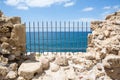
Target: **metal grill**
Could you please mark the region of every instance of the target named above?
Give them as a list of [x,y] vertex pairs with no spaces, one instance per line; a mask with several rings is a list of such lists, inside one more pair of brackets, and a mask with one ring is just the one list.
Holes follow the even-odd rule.
[[37,52],[41,53],[48,52],[85,52],[87,47],[87,35],[91,32],[90,27],[88,22],[71,21],[63,21],[65,22],[59,21],[41,21],[39,22],[27,22],[25,23],[26,27],[26,51],[29,52]]

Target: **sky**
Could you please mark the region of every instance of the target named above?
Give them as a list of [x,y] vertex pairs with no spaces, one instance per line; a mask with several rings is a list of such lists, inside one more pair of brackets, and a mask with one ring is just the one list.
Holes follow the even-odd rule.
[[2,10],[3,11],[5,15],[10,16],[20,16],[23,22],[30,21],[40,21],[38,20],[48,21],[52,20],[54,21],[58,21],[63,20],[61,21],[72,20],[88,21],[95,20],[103,20],[107,14],[113,13],[114,12],[120,10],[120,0],[0,0],[0,10]]

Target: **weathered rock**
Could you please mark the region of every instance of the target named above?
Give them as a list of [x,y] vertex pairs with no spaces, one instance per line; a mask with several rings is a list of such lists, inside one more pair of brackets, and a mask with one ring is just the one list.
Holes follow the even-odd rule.
[[13,71],[17,71],[18,67],[18,64],[17,63],[13,63],[9,65],[9,70]]
[[1,37],[0,41],[3,42],[7,42],[8,40],[8,38],[6,37]]
[[8,60],[10,61],[14,61],[16,57],[15,55],[9,55]]
[[96,58],[94,53],[85,53],[85,58],[89,60],[95,60]]
[[7,75],[8,69],[7,67],[3,66],[0,65],[0,76],[6,77],[5,76]]
[[[120,56],[113,55],[109,55],[104,59],[104,63],[108,63],[111,67],[120,67]],[[104,66],[105,66],[105,65],[104,64]]]
[[58,65],[63,66],[67,66],[68,64],[68,59],[64,56],[59,56],[57,57],[56,58],[55,63]]
[[2,50],[3,49],[7,49],[9,47],[9,43],[3,42],[1,45]]
[[48,62],[53,62],[55,59],[55,55],[53,54],[49,54],[47,57],[47,59],[50,61]]
[[1,52],[3,54],[10,54],[10,51],[7,49],[2,49]]
[[51,63],[50,67],[51,66],[50,68],[52,72],[57,72],[59,70],[60,66],[56,64],[52,63]]
[[25,41],[25,33],[26,35],[25,29],[25,25],[21,24],[15,24],[11,34],[11,38],[16,41],[16,43],[15,41],[16,45],[25,47],[24,46],[26,42]]
[[106,20],[110,19],[114,14],[109,14],[111,15],[107,15],[105,19]]
[[111,36],[110,35],[110,31],[106,30],[105,32],[104,30],[104,35],[107,37]]
[[17,73],[13,71],[12,71],[8,72],[8,73],[6,77],[8,79],[15,79],[17,77]]
[[79,58],[76,56],[75,55],[72,59],[72,62],[75,64],[81,64],[80,58]]
[[18,68],[18,72],[19,76],[21,76],[25,78],[25,79],[29,79],[28,80],[33,78],[35,74],[41,74],[43,72],[42,63],[41,62],[37,62],[28,60],[29,61],[26,61],[20,65],[19,70]]
[[12,23],[13,24],[20,24],[21,22],[21,18],[19,17],[12,17],[9,19]]
[[34,53],[30,53],[31,54],[27,55],[27,58],[30,60],[34,60],[32,61],[36,60],[35,56],[37,55]]
[[104,40],[104,35],[102,34],[98,36],[99,41],[100,40]]
[[6,65],[8,62],[8,58],[6,58],[2,56],[0,56],[0,63],[2,63]]
[[50,64],[48,59],[44,57],[42,57],[41,56],[40,61],[42,65],[43,69],[45,69],[45,70],[49,68]]
[[26,80],[26,79],[20,76],[16,79],[19,80]]
[[103,22],[101,21],[93,21],[95,22],[91,22],[91,29],[94,30],[102,27],[100,24]]

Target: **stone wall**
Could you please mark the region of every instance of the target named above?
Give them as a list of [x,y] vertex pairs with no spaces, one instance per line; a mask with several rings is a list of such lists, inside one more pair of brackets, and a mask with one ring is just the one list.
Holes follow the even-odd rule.
[[[26,50],[25,47],[26,41],[25,36],[26,34],[25,29],[25,25],[23,24],[21,24],[21,20],[20,17],[8,17],[4,16],[2,12],[0,12],[1,16],[0,14],[0,53],[4,56],[8,56],[8,61],[15,60],[15,59],[19,60],[21,55],[22,55],[24,54]],[[10,58],[14,56],[14,59]]]
[[0,12],[0,50],[0,80],[120,80],[120,12],[117,12],[113,14],[107,16],[105,20],[103,21],[95,21],[91,22],[91,24],[92,34],[89,34],[88,39],[88,45],[87,52],[85,53],[77,52],[79,53],[50,53],[50,52],[46,55],[42,55],[38,57],[33,53],[29,55],[24,55],[25,53],[25,27],[21,22],[19,17],[12,17],[12,18],[4,16],[2,12]]
[[104,68],[108,76],[109,76],[114,80],[116,80],[114,79],[120,80],[120,12],[114,12],[116,13],[107,16],[105,20],[106,21],[95,21],[91,22],[91,29],[93,30],[92,33],[93,34],[89,34],[88,39],[88,46],[87,51],[95,54],[97,60],[102,62],[104,66]]
[[18,64],[15,63],[20,63],[21,60],[23,60],[23,57],[26,51],[25,47],[26,47],[25,43],[26,44],[25,34],[26,35],[25,29],[25,25],[23,24],[21,24],[21,20],[20,17],[9,17],[5,16],[0,10],[0,80],[2,80],[3,76],[4,78],[6,74],[10,71],[11,71],[13,72],[11,73],[16,73],[12,71],[14,71],[16,70],[17,72],[17,69],[16,68],[12,68],[15,70],[12,70],[9,68],[7,67],[13,66],[11,67],[15,66],[14,67],[18,65]]

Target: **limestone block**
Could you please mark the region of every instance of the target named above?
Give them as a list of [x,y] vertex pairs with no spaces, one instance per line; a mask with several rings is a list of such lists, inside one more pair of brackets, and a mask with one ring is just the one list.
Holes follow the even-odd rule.
[[107,58],[105,58],[103,63],[107,63],[109,66],[114,67],[120,67],[120,56],[115,55],[111,54],[107,56],[105,57]]
[[116,15],[114,14],[110,14],[106,16],[105,20],[109,20],[113,15]]
[[10,54],[10,50],[9,52],[8,49],[2,49],[1,53],[4,54]]
[[105,29],[104,34],[107,38],[108,37],[110,36],[110,31],[106,30]]
[[25,48],[26,39],[25,38],[26,34],[25,30],[25,26],[22,24],[15,24],[11,34],[11,39],[15,40],[16,42],[15,41],[16,46],[21,46]]
[[0,33],[5,33],[9,32],[9,28],[5,26],[0,26]]
[[89,60],[95,60],[96,58],[94,53],[85,53],[85,58]]
[[16,71],[18,68],[18,64],[17,63],[13,63],[9,65],[9,69],[12,71]]
[[103,28],[102,27],[100,24],[104,23],[101,21],[93,21],[95,22],[91,22],[91,29],[94,30],[99,28]]
[[120,16],[120,11],[117,11],[116,14],[118,16]]
[[48,69],[50,65],[50,63],[48,59],[44,57],[41,57],[39,61],[40,61],[44,70]]
[[8,38],[6,37],[1,37],[0,40],[2,42],[8,42]]
[[10,32],[6,33],[5,32],[5,37],[10,38],[11,34]]
[[13,71],[9,71],[6,77],[8,79],[15,79],[17,77],[17,73]]
[[99,34],[97,38],[100,40],[104,40],[104,35],[102,33],[100,36]]
[[8,60],[10,61],[14,61],[16,57],[16,56],[12,54],[8,56]]
[[7,67],[3,66],[0,65],[0,75],[4,77],[7,75],[8,69]]
[[55,59],[55,55],[53,54],[51,54],[47,56],[47,59],[50,61],[48,62],[53,62]]
[[12,17],[8,20],[12,22],[12,24],[21,24],[21,18],[19,17]]
[[30,60],[36,60],[35,56],[37,55],[34,53],[30,53],[30,55],[27,55],[27,58]]
[[59,70],[60,66],[56,64],[52,63],[51,62],[50,67],[51,71],[53,72],[57,72]]
[[6,49],[10,46],[9,43],[5,42],[4,41],[1,45],[2,50],[3,49]]
[[29,79],[33,78],[35,74],[40,74],[44,71],[43,70],[41,62],[32,61],[28,60],[28,61],[23,62],[20,66],[18,70],[18,72],[19,76],[24,77],[24,78],[29,80]]
[[16,79],[19,80],[26,80],[26,79],[20,76]]
[[4,55],[0,56],[0,63],[2,63],[6,65],[8,62],[8,58],[3,57],[3,56]]
[[88,45],[91,43],[93,35],[92,34],[88,34]]
[[67,66],[68,64],[68,59],[64,56],[57,56],[55,62],[57,64],[60,66]]
[[113,24],[118,25],[120,25],[120,21],[119,20],[114,22],[113,23]]

